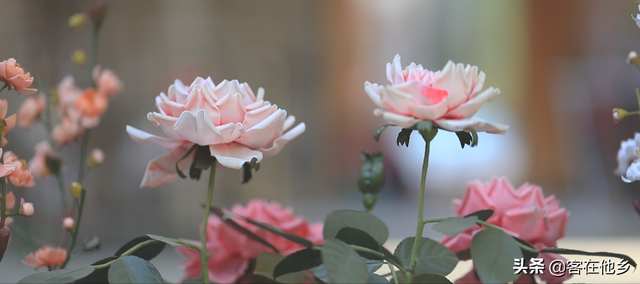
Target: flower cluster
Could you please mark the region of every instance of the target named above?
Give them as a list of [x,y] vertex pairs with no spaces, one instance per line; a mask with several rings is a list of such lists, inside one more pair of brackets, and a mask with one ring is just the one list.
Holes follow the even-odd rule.
[[[273,252],[271,249],[239,232],[216,216],[210,216],[206,225],[207,235],[207,251],[214,256],[209,257],[208,265],[209,269],[209,278],[216,283],[234,283],[245,274],[250,260],[255,259],[262,252]],[[323,241],[321,224],[312,224],[298,216],[294,216],[291,209],[283,207],[277,203],[258,200],[251,200],[246,206],[236,205],[230,210],[231,213],[251,219],[277,228],[287,233],[308,239],[315,245],[320,245]],[[273,245],[282,255],[288,255],[303,248],[303,246],[274,234],[266,230],[250,224],[243,220],[233,219],[237,223]],[[184,278],[198,278],[201,274],[202,270],[200,254],[197,250],[185,247],[179,247],[178,251],[188,259],[182,265],[185,272]]]
[[[557,240],[564,236],[569,213],[566,209],[560,207],[558,202],[553,195],[545,198],[540,187],[526,183],[516,190],[511,184],[507,178],[495,178],[486,184],[476,181],[469,184],[463,199],[454,200],[454,211],[457,216],[463,216],[480,210],[489,209],[494,210],[494,214],[486,222],[500,227],[515,237],[525,241],[537,249],[557,246]],[[453,237],[446,237],[440,241],[454,252],[469,248],[474,235],[485,228],[475,226]],[[549,283],[556,283],[564,281],[569,277],[557,277],[545,274],[540,276]],[[542,253],[541,257],[545,259],[545,263],[549,263],[555,259],[565,259],[558,255],[549,253]],[[464,278],[476,277],[473,271]]]

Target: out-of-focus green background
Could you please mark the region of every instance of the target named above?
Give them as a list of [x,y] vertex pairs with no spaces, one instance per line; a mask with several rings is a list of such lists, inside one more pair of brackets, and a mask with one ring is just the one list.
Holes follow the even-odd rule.
[[[313,221],[322,221],[325,215],[336,209],[362,209],[355,181],[361,164],[360,151],[384,151],[387,156],[387,183],[373,212],[388,223],[394,238],[413,234],[422,150],[418,139],[412,140],[410,149],[395,146],[396,129],[387,129],[379,143],[371,138],[373,131],[386,122],[373,116],[374,105],[363,91],[364,81],[386,84],[385,64],[399,53],[405,66],[414,61],[431,70],[441,69],[448,60],[476,65],[487,74],[486,86],[500,87],[503,93],[479,112],[478,117],[512,125],[507,135],[479,134],[479,147],[462,149],[452,133],[441,132],[433,143],[426,204],[428,217],[451,215],[450,199],[462,196],[468,181],[506,175],[516,187],[527,181],[541,185],[547,194],[555,194],[572,213],[567,230],[567,236],[640,236],[640,221],[630,202],[640,196],[638,183],[626,184],[612,174],[620,141],[632,137],[640,128],[638,116],[613,124],[611,108],[637,109],[635,88],[640,87],[640,73],[624,62],[628,50],[640,48],[640,30],[629,16],[639,12],[634,1],[159,1],[142,0],[136,1],[104,1],[110,9],[100,37],[98,63],[117,72],[126,88],[110,105],[99,126],[91,133],[90,148],[99,147],[107,154],[105,163],[86,177],[87,201],[80,234],[81,241],[97,234],[105,245],[102,253],[85,256],[71,265],[83,265],[107,255],[129,239],[149,233],[197,240],[206,183],[184,180],[155,189],[138,188],[148,161],[166,152],[158,146],[137,144],[124,132],[127,124],[159,135],[163,132],[146,119],[146,113],[155,110],[154,98],[177,78],[188,84],[197,76],[210,76],[216,84],[225,78],[248,82],[254,91],[263,86],[267,98],[307,125],[307,131],[284,149],[277,157],[264,160],[249,184],[241,185],[241,171],[226,169],[218,170],[214,206],[226,207],[255,198],[279,201]],[[12,57],[51,89],[67,74],[72,74],[82,88],[89,85],[88,71],[71,63],[70,54],[78,48],[89,49],[90,29],[77,32],[66,24],[70,15],[89,10],[93,1],[4,1],[0,1],[0,61]],[[15,194],[35,203],[36,213],[32,218],[17,218],[14,224],[41,242],[56,246],[61,236],[61,203],[54,178],[38,180],[36,187],[15,189]],[[9,251],[0,265],[0,282],[14,282],[34,271],[19,261],[40,246],[14,234]],[[27,160],[33,156],[33,146],[46,136],[41,124],[28,131],[12,130],[7,148]],[[180,279],[179,259],[168,251],[159,267],[169,281]],[[79,144],[65,148],[67,182],[76,176]],[[8,100],[12,114],[27,96],[4,91],[1,98]],[[439,238],[439,234],[427,230],[427,236]]]

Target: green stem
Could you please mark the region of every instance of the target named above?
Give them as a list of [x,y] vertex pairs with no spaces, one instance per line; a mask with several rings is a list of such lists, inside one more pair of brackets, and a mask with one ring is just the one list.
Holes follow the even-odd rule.
[[209,254],[207,248],[207,228],[208,218],[210,214],[211,205],[213,197],[215,178],[216,167],[217,163],[215,161],[211,166],[210,176],[209,179],[207,197],[205,210],[203,218],[201,237],[201,245],[200,250],[202,269],[202,279],[204,284],[209,284],[208,261]]
[[83,187],[80,198],[80,200],[78,204],[78,210],[77,219],[74,226],[72,233],[72,237],[71,242],[67,250],[67,256],[65,260],[65,261],[60,268],[61,269],[65,268],[71,257],[71,253],[70,253],[73,249],[75,245],[77,238],[82,217],[86,192]]
[[81,184],[83,180],[85,171],[86,163],[87,158],[86,157],[88,145],[89,136],[91,131],[90,129],[87,129],[83,135],[81,144],[81,148],[78,175],[77,182]]
[[68,208],[68,207],[65,188],[64,185],[63,177],[61,171],[58,171],[56,174],[56,178],[60,192],[62,201],[64,207],[65,217],[68,213],[69,215]]
[[399,284],[398,278],[394,267],[392,264],[388,263],[387,264],[390,270],[391,275],[393,276],[393,280],[394,284]]
[[160,241],[154,240],[148,240],[143,242],[142,242],[129,249],[120,255],[119,256],[118,258],[103,264],[88,266],[95,269],[99,269],[108,267],[114,262],[123,257],[131,255],[139,249],[150,244]]
[[[418,216],[415,239],[413,245],[412,253],[409,268],[410,271],[414,270],[417,263],[417,260],[420,242],[423,234],[424,226],[423,218],[424,216],[424,207],[425,185],[427,172],[428,168],[428,164],[430,149],[430,144],[431,140],[425,138],[425,151],[423,161],[422,171],[421,178],[419,199]],[[405,274],[407,283],[412,283],[413,275],[411,272]]]

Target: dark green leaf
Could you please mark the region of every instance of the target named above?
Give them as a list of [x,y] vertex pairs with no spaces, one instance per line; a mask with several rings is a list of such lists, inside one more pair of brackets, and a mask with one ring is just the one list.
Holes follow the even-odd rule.
[[478,135],[476,131],[472,128],[468,128],[468,130],[471,134],[472,136],[472,140],[473,140],[471,145],[469,146],[474,147],[478,145]]
[[626,255],[617,253],[603,252],[589,252],[578,250],[573,249],[555,248],[545,248],[540,250],[541,253],[550,253],[570,255],[580,255],[591,256],[612,257],[619,258],[628,261],[629,265],[634,266],[632,267],[637,268],[637,263],[630,257]]
[[243,283],[256,283],[269,284],[288,283],[304,283],[302,282],[277,282],[269,278],[262,275],[253,274],[253,275],[249,276],[252,278],[248,281],[250,282],[240,282]]
[[[166,246],[164,242],[157,241],[146,245],[138,249],[130,255],[139,257],[145,260],[150,260],[159,255]],[[152,240],[152,238],[148,236],[142,236],[134,239],[128,242],[116,251],[115,256],[119,256],[128,250],[141,243],[147,241]]]
[[195,166],[196,161],[195,158],[190,167],[189,175],[191,179],[198,181],[199,181],[200,177],[201,177],[202,171],[203,170],[199,169]]
[[403,128],[399,133],[397,137],[397,145],[400,146],[404,145],[407,147],[409,146],[410,136],[413,129],[405,128]]
[[[418,274],[432,274],[447,275],[454,269],[458,262],[458,258],[453,252],[443,245],[436,241],[428,238],[422,237],[418,247],[418,256],[414,272]],[[394,253],[395,256],[402,260],[405,265],[410,265],[411,258],[415,237],[410,237],[404,239],[397,247]]]
[[389,231],[385,223],[376,217],[366,212],[349,210],[340,210],[330,213],[325,219],[323,231],[323,237],[326,239],[334,238],[341,228],[348,227],[355,228],[365,232],[371,236],[381,245],[385,243],[389,236]]
[[208,170],[216,161],[215,157],[212,156],[208,146],[199,146],[196,151],[196,153],[194,163],[194,167],[200,170]]
[[309,240],[287,233],[277,228],[261,223],[245,217],[234,214],[226,214],[223,216],[223,220],[233,217],[241,218],[250,223],[259,227],[267,230],[280,236],[284,238],[302,245],[307,247],[311,247],[314,245]]
[[471,145],[472,141],[472,137],[471,134],[465,131],[458,131],[454,133],[457,135],[457,136],[460,142],[462,148],[464,149],[464,146],[467,145]]
[[369,274],[364,260],[352,249],[345,243],[336,239],[327,239],[323,245],[321,253],[323,262],[327,270],[331,283],[366,283]]
[[151,234],[147,234],[148,237],[155,240],[168,244],[173,247],[186,246],[183,244],[181,244],[173,241],[168,238]]
[[195,144],[191,146],[191,147],[184,156],[177,161],[175,165],[175,168],[177,173],[182,179],[186,179],[187,178],[185,174],[180,170],[178,166],[179,162],[183,160],[191,154],[192,154],[195,149],[200,145],[196,144]]
[[182,284],[202,284],[203,282],[203,280],[198,278],[193,279],[193,278],[191,279],[184,279],[186,280],[182,281]]
[[490,209],[486,209],[484,210],[480,210],[469,214],[464,216],[465,217],[477,216],[478,220],[485,221],[485,222],[493,215],[494,211],[495,210]]
[[[109,267],[104,267],[106,268],[95,269],[92,273],[85,277],[74,282],[75,284],[102,283],[108,283],[108,273]],[[100,265],[109,262],[118,258],[117,256],[112,256],[102,259],[91,264],[92,265]]]
[[513,281],[517,279],[520,275],[514,274],[513,267],[514,259],[524,258],[516,241],[509,235],[503,231],[498,229],[488,228],[477,233],[473,238],[470,252],[479,277],[484,283],[505,283]]
[[223,219],[225,213],[219,208],[213,207],[209,210],[216,215],[228,225],[237,231],[250,238],[272,249],[276,253],[280,253],[278,249],[268,242],[262,238],[245,228],[241,226],[231,219]]
[[382,189],[385,183],[386,179],[386,175],[384,165],[384,157],[381,152],[373,153],[369,153],[365,151],[361,156],[364,161],[364,163],[361,168],[359,176],[357,181],[357,185],[360,191],[364,193],[372,193],[376,194]]
[[[538,253],[531,252],[531,251],[520,248],[524,258],[527,264],[529,262],[531,258],[536,258],[538,255]],[[535,250],[535,248],[531,245],[525,241],[521,239],[514,237],[513,237],[517,242],[523,245]]]
[[390,283],[386,278],[382,277],[381,276],[374,273],[369,273],[367,284],[390,284]]
[[421,274],[416,276],[415,276],[412,283],[417,284],[451,284],[452,282],[445,277],[440,275],[432,274]]
[[88,267],[80,267],[82,268],[68,269],[63,269],[52,271],[38,273],[30,275],[18,281],[18,284],[49,283],[69,283],[83,278],[91,274],[94,270],[94,268]]
[[125,256],[112,263],[108,273],[109,283],[163,283],[162,277],[156,268],[149,262],[141,258],[134,256]]
[[457,217],[449,219],[446,219],[442,221],[437,223],[433,226],[433,230],[443,233],[449,236],[449,237],[453,237],[458,234],[467,230],[475,225],[477,220],[477,216],[471,216],[469,217]]
[[243,166],[243,177],[242,184],[248,183],[251,178],[252,178],[251,165],[248,163],[244,163]]
[[[365,232],[361,230],[354,228],[348,227],[344,227],[339,230],[335,238],[340,240],[350,245],[355,245],[367,248],[376,251],[381,252],[380,246],[375,239]],[[365,258],[375,260],[382,260],[383,258],[374,254],[363,252],[357,251],[359,255]]]
[[298,251],[291,254],[278,263],[273,270],[273,280],[283,275],[296,272],[307,270],[322,264],[322,259],[320,250],[308,249],[304,249],[299,251]]
[[[386,260],[390,260],[394,262],[399,265],[403,266],[403,268],[405,264],[403,264],[402,260],[397,257],[393,254],[387,249],[385,247],[381,247],[381,248]],[[407,268],[406,266],[405,268]]]
[[[259,275],[270,281],[276,283],[273,278],[276,266],[286,257],[280,254],[276,254],[265,252],[261,252],[258,256],[255,262],[256,263],[252,273],[255,275]],[[289,273],[285,275],[279,276],[278,283],[293,283],[297,284],[302,283],[307,279],[308,279],[308,275],[306,271],[298,271],[300,272]],[[320,253],[318,250],[318,258],[321,263]],[[255,282],[258,280],[256,278],[253,283],[264,283],[262,282]]]
[[377,141],[379,141],[379,139],[382,133],[388,126],[392,126],[394,124],[386,124],[379,128],[374,132],[373,138]]

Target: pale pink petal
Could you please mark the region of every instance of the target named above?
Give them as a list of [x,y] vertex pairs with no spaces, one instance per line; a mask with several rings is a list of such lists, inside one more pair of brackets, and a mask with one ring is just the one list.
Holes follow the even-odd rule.
[[380,109],[375,109],[374,111],[374,115],[381,117],[393,123],[394,124],[403,128],[410,128],[414,126],[416,124],[421,121],[412,117],[393,113],[392,112],[384,111]]
[[382,102],[380,87],[378,84],[374,84],[367,82],[365,82],[365,92],[378,107],[383,108],[385,107],[384,103]]
[[143,144],[152,143],[164,148],[169,149],[173,149],[183,144],[185,141],[179,140],[169,139],[153,135],[128,125],[127,124],[126,130],[130,137],[136,141]]
[[234,123],[243,121],[246,115],[246,111],[242,101],[242,95],[235,93],[237,94],[230,94],[220,99],[217,103],[218,107],[220,110],[220,124]]
[[469,100],[463,103],[456,108],[446,113],[445,118],[469,118],[476,114],[476,113],[484,103],[488,102],[492,100],[499,94],[500,94],[500,90],[496,88],[490,87],[476,97]]
[[247,112],[244,120],[243,125],[245,129],[250,129],[274,113],[278,109],[276,105],[266,105],[256,109]]
[[[204,110],[198,110],[195,115],[189,111],[183,112],[174,127],[174,131],[183,139],[203,146],[224,143],[235,140],[241,135],[243,131],[241,123],[230,123],[224,126],[216,127],[211,121]],[[224,133],[220,131],[224,129]]]
[[5,121],[7,125],[8,126],[4,127],[5,132],[9,132],[10,131],[15,127],[16,123],[17,116],[18,115],[14,114],[10,116],[6,118],[5,117]]
[[6,164],[0,165],[0,178],[3,177],[4,177],[12,173],[15,169],[15,165],[12,163],[8,164]]
[[521,239],[526,240],[534,240],[539,238],[546,234],[548,230],[545,221],[546,210],[538,207],[530,206],[532,207],[518,208],[513,208],[503,213],[504,215],[501,226],[502,228],[519,233]]
[[0,118],[5,118],[7,114],[8,108],[8,104],[7,100],[1,99],[0,100]]
[[237,142],[248,146],[254,149],[261,148],[269,148],[275,139],[281,136],[286,116],[286,111],[278,109],[269,116],[258,123],[258,124],[247,130]]
[[485,193],[495,204],[496,216],[502,215],[510,209],[516,207],[521,206],[521,199],[510,182],[505,176],[501,178],[493,178],[487,186],[490,190]]
[[190,94],[184,107],[185,111],[189,111],[193,113],[203,109],[209,118],[214,124],[221,120],[221,114],[220,110],[216,107],[216,103],[213,98],[213,91],[205,87],[198,85],[193,86]]
[[174,182],[181,179],[176,170],[176,163],[178,163],[178,167],[183,173],[187,174],[190,166],[194,159],[195,152],[193,152],[188,156],[179,162],[178,161],[183,158],[190,148],[190,145],[186,144],[186,145],[181,146],[174,149],[169,153],[151,160],[148,165],[140,187],[149,187],[153,188]]
[[288,130],[295,122],[295,116],[291,115],[287,117],[284,123],[283,130],[284,131]]
[[498,134],[504,134],[508,130],[509,126],[507,125],[489,122],[473,117],[472,118],[462,119],[443,119],[433,121],[441,128],[452,132],[463,131],[468,128],[473,128],[477,132],[484,132]]
[[448,109],[447,105],[447,101],[446,99],[435,105],[418,105],[414,104],[409,106],[409,111],[410,115],[419,119],[424,120],[428,120],[432,121],[442,117],[446,113]]
[[270,148],[264,149],[259,149],[264,155],[265,158],[269,158],[274,156],[278,154],[286,144],[287,144],[292,140],[305,131],[306,127],[305,123],[300,123],[295,127],[281,136],[274,140],[273,144]]
[[417,103],[423,105],[432,105],[440,103],[448,97],[448,91],[444,89],[435,88],[418,80],[414,80],[406,83],[390,86],[392,87],[386,87],[387,92],[391,92],[392,89],[396,92],[401,93],[412,98],[412,102],[413,104]]
[[393,59],[393,63],[387,63],[386,67],[387,79],[393,84],[398,84],[403,83],[405,82],[402,69],[401,62],[401,58],[399,54],[396,54]]
[[147,114],[147,119],[152,122],[157,126],[161,126],[164,133],[172,139],[177,140],[182,140],[181,136],[175,132],[174,127],[179,119],[176,117],[161,114],[159,113],[151,112]]
[[468,100],[473,86],[473,82],[471,82],[470,78],[466,78],[464,67],[462,64],[455,64],[451,61],[448,61],[439,76],[436,77],[433,82],[433,86],[437,88],[449,91],[448,101],[450,109],[456,107]]
[[405,115],[409,115],[409,106],[414,105],[414,100],[411,94],[403,92],[391,86],[387,87],[380,87],[382,101],[385,106],[385,109],[388,109],[395,113]]
[[544,244],[551,247],[557,245],[557,240],[565,236],[565,232],[570,214],[567,210],[563,208],[559,208],[548,213],[547,217],[548,221],[548,232],[541,240]]
[[263,154],[259,151],[253,150],[244,145],[237,143],[230,143],[226,144],[211,145],[209,146],[212,157],[213,156],[217,159],[220,164],[226,167],[236,169],[241,169],[245,162],[249,162],[255,157],[259,163],[263,158]]

